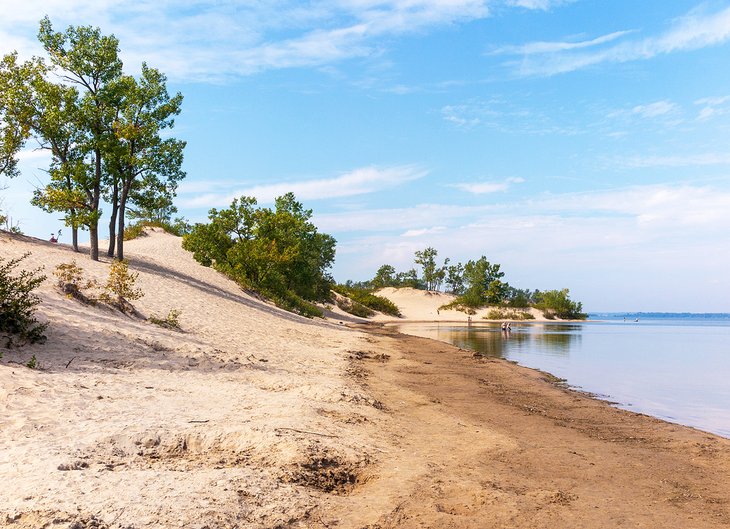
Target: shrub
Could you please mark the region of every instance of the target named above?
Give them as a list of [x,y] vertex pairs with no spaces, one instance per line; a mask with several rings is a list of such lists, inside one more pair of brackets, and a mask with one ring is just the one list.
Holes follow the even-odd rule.
[[176,236],[180,237],[189,232],[191,228],[187,221],[182,218],[177,218],[174,222],[158,221],[152,221],[148,220],[140,221],[125,227],[123,238],[126,241],[132,240],[144,235],[145,228],[151,228],[156,227],[161,228],[166,232]]
[[58,279],[58,286],[67,296],[72,297],[86,304],[91,304],[95,303],[95,299],[89,297],[82,293],[82,289],[86,289],[96,287],[97,283],[93,280],[88,280],[84,281],[83,273],[83,269],[77,265],[75,260],[72,260],[71,263],[63,263],[57,266],[53,273]]
[[350,314],[360,317],[365,318],[371,317],[376,314],[373,310],[362,304],[347,298],[340,298],[336,300],[337,306],[344,311]]
[[41,268],[33,270],[23,270],[17,275],[13,275],[13,270],[25,259],[31,254],[27,253],[19,258],[7,260],[0,257],[0,332],[9,334],[8,347],[12,345],[12,336],[17,336],[22,341],[33,343],[46,341],[44,333],[48,323],[39,323],[34,315],[36,307],[41,301],[39,297],[31,292],[45,280],[46,276],[40,274]]
[[530,320],[535,318],[529,311],[521,310],[498,308],[494,308],[489,310],[484,319],[497,320],[502,320],[506,319],[511,320]]
[[181,311],[176,309],[171,309],[166,317],[162,318],[154,315],[150,316],[149,321],[152,323],[165,328],[176,330],[181,330],[179,318]]
[[141,289],[134,287],[139,274],[129,272],[128,264],[126,260],[116,260],[112,262],[108,279],[101,297],[102,300],[111,305],[116,307],[121,311],[125,313],[135,313],[136,311],[129,301],[139,299],[144,295]]
[[351,287],[344,285],[337,285],[332,288],[336,292],[351,299],[355,303],[357,303],[369,309],[397,317],[402,317],[399,308],[391,301],[384,297],[373,294],[371,290]]

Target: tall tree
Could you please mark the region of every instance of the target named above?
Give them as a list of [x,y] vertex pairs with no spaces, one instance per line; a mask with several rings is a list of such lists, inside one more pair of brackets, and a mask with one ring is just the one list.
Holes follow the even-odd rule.
[[22,92],[23,88],[28,80],[28,73],[21,70],[17,63],[17,53],[13,53],[3,57],[0,63],[0,175],[11,177],[18,176],[17,161],[17,154],[23,146],[30,135],[30,128],[23,123],[23,115],[19,108],[26,106],[27,93]]
[[495,303],[501,301],[506,294],[508,285],[500,280],[505,275],[500,270],[500,264],[491,264],[484,255],[476,261],[469,260],[464,267],[463,275],[466,286],[463,298],[467,305],[474,306],[479,306],[488,303]]
[[[124,76],[115,83],[114,90],[117,95],[118,107],[113,126],[114,133],[105,162],[112,190],[113,210],[112,220],[118,217],[116,259],[123,259],[123,237],[127,204],[135,183],[146,180],[151,187],[153,182],[167,189],[173,188],[186,175],[181,169],[185,142],[171,138],[161,138],[163,131],[174,126],[174,116],[179,115],[183,96],[179,93],[171,98],[167,92],[165,75],[143,63],[139,81],[130,76]],[[110,239],[113,239],[113,227],[110,231]]]
[[45,17],[41,22],[38,37],[49,56],[51,64],[56,67],[62,80],[70,85],[78,88],[80,92],[78,120],[81,128],[85,133],[78,144],[86,156],[91,170],[75,172],[78,186],[85,192],[89,215],[84,219],[90,233],[90,255],[93,260],[99,259],[99,245],[98,222],[101,215],[100,204],[103,182],[103,155],[113,137],[113,126],[116,106],[114,98],[116,94],[112,87],[122,74],[122,63],[118,55],[118,40],[113,36],[102,36],[100,29],[89,26],[70,27],[64,32],[55,32],[49,19]]

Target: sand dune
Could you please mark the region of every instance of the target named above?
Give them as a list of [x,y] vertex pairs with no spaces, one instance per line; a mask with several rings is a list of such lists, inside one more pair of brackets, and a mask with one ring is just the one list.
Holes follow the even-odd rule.
[[[553,384],[547,375],[497,360],[486,360],[445,344],[401,335],[368,323],[352,329],[333,321],[309,320],[284,312],[249,295],[214,270],[200,266],[180,246],[180,239],[158,231],[125,245],[131,268],[146,296],[133,303],[143,317],[179,309],[182,331],[169,330],[104,306],[86,306],[61,294],[50,274],[57,265],[76,259],[89,278],[104,281],[110,262],[92,262],[64,246],[0,233],[0,255],[9,258],[32,252],[24,267],[44,266],[49,278],[40,288],[39,318],[49,323],[47,343],[3,350],[0,366],[0,528],[262,528],[283,527],[394,528],[437,527],[504,528],[727,527],[730,523],[730,441],[621,410]],[[402,290],[400,304],[409,319],[430,319],[442,296],[432,295],[428,304],[411,299],[415,294]],[[24,367],[33,354],[40,369]]]
[[[465,322],[470,317],[464,312],[451,309],[447,311],[439,308],[453,302],[456,296],[442,292],[418,290],[409,287],[403,288],[388,287],[378,290],[377,294],[390,300],[398,306],[402,315],[401,320],[420,321],[438,321]],[[488,317],[489,306],[476,311],[470,318],[474,321],[482,321]],[[542,312],[531,307],[528,311],[533,317],[533,321],[547,321]],[[381,314],[373,318],[376,321],[394,321],[393,317]]]

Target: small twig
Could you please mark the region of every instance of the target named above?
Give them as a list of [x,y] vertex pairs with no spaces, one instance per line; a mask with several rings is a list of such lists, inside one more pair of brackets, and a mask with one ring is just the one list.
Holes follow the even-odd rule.
[[316,432],[302,430],[293,428],[283,427],[278,427],[274,429],[277,430],[285,430],[292,431],[305,434],[317,435],[318,436],[334,438],[338,437],[339,436],[329,434],[325,434]]
[[72,357],[66,365],[65,367],[68,368],[73,361],[76,357],[75,355],[74,357]]
[[198,423],[202,424],[203,423],[207,423],[210,421],[208,420],[190,420],[187,422],[192,423]]
[[126,508],[126,507],[127,506],[123,507],[119,513],[112,521],[110,525],[115,523],[122,515],[124,512]]

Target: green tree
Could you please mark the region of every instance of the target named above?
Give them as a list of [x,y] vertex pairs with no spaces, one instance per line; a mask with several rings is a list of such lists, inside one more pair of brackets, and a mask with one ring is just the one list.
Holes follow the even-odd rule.
[[[174,116],[179,115],[183,96],[179,93],[171,98],[166,90],[166,77],[157,70],[143,63],[140,81],[125,75],[115,82],[114,87],[118,109],[113,125],[113,136],[107,150],[105,164],[111,183],[114,210],[110,230],[110,242],[114,241],[114,219],[118,216],[116,258],[123,261],[123,237],[127,204],[135,184],[142,182],[151,188],[174,189],[178,181],[186,175],[181,169],[185,142],[171,138],[162,139],[163,130],[174,127]],[[138,201],[146,198],[142,192],[135,195]],[[142,201],[142,207],[149,205]],[[113,246],[109,252],[113,256]]]
[[465,305],[473,307],[481,306],[490,303],[496,303],[501,302],[506,291],[507,285],[500,280],[505,275],[500,270],[500,265],[491,263],[483,256],[475,261],[471,260],[467,262],[464,268],[463,276],[465,284],[465,290],[461,300]]
[[86,195],[88,215],[84,220],[90,235],[90,255],[93,260],[99,259],[99,246],[98,222],[101,215],[100,204],[103,182],[103,156],[113,138],[113,127],[116,112],[114,83],[122,76],[122,63],[119,58],[118,39],[113,36],[102,36],[100,29],[89,26],[71,26],[64,32],[55,32],[49,19],[45,17],[41,22],[38,37],[49,56],[51,64],[57,69],[62,81],[81,90],[78,102],[78,121],[84,133],[80,146],[86,155],[90,169],[76,173],[77,183]]
[[446,275],[445,282],[449,292],[458,296],[464,292],[464,266],[460,262],[454,265],[449,265],[446,270]]
[[565,288],[561,290],[551,290],[537,293],[536,307],[545,312],[548,316],[553,315],[563,319],[584,319],[588,316],[582,312],[582,303],[573,301],[569,298],[569,289]]
[[14,269],[31,254],[27,253],[19,258],[7,260],[0,257],[0,332],[11,336],[8,344],[12,344],[12,336],[16,336],[25,341],[33,343],[45,341],[44,331],[47,327],[47,323],[39,323],[34,315],[36,307],[42,300],[33,291],[47,278],[40,274],[40,269],[30,270],[24,270],[16,274]]
[[311,221],[312,211],[304,209],[290,192],[276,199],[274,209],[256,207],[256,200],[247,196],[233,201],[229,209],[209,211],[209,224],[196,224],[183,239],[183,247],[193,253],[195,259],[206,266],[212,266],[234,278],[242,284],[265,292],[283,301],[301,299],[314,301],[328,298],[332,281],[328,271],[335,258],[335,240],[330,235],[319,233]]
[[392,265],[384,264],[377,271],[374,278],[370,282],[372,288],[377,289],[396,285],[396,270]]

